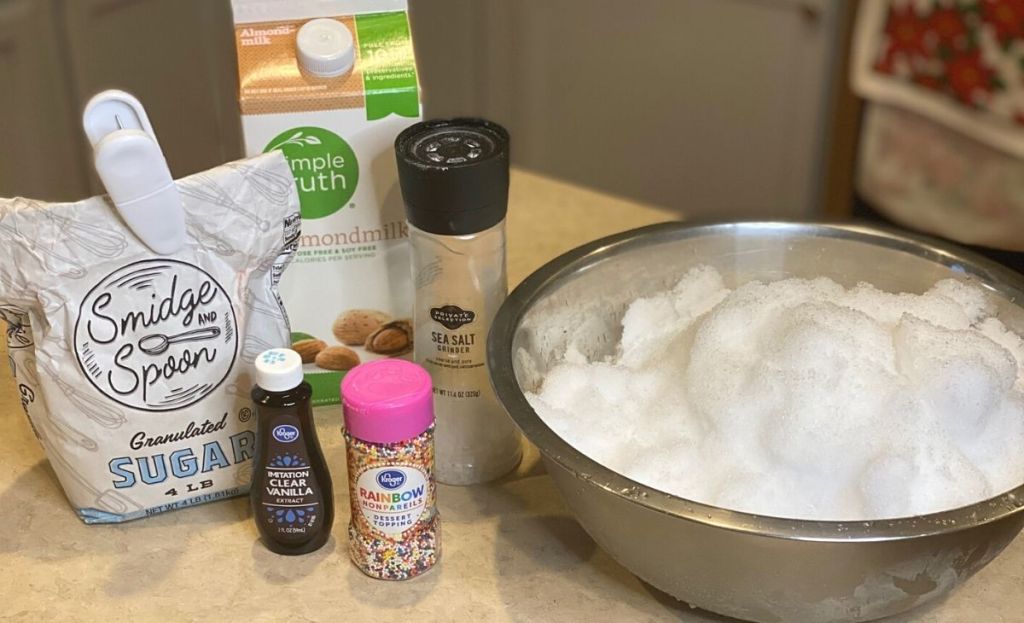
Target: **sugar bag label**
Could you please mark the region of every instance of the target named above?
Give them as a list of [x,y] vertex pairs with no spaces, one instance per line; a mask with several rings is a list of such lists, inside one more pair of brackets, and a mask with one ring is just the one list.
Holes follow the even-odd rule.
[[134,236],[106,196],[74,203],[50,204],[20,199],[0,200],[0,243],[12,257],[0,266],[0,314],[7,322],[9,353],[25,412],[70,502],[85,522],[117,522],[245,493],[250,483],[255,442],[250,365],[262,350],[289,345],[289,324],[277,291],[278,281],[294,255],[300,232],[299,201],[286,160],[277,152],[221,167],[176,182],[185,208],[188,237],[185,246],[171,257],[157,256]]

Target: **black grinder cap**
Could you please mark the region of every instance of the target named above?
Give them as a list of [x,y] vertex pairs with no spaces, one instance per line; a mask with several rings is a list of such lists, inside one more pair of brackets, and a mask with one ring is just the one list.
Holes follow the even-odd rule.
[[414,227],[430,233],[445,235],[468,235],[493,227],[504,219],[507,211],[509,179],[509,134],[499,125],[482,119],[470,118],[418,122],[406,129],[396,138],[395,146],[399,178],[408,220]]

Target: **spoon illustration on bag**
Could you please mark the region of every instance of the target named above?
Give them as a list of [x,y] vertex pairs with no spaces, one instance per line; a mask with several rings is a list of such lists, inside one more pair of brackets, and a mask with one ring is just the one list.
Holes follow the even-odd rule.
[[155,356],[160,355],[167,351],[170,345],[185,342],[192,342],[209,340],[220,336],[221,330],[217,327],[208,327],[184,332],[171,336],[160,334],[152,334],[141,338],[138,342],[139,350],[148,355]]
[[0,305],[0,319],[7,323],[7,338],[8,348],[23,348],[33,345],[31,331],[28,327],[28,318],[26,313],[18,307],[10,305]]
[[225,165],[242,173],[250,182],[253,189],[272,201],[283,204],[287,202],[291,192],[293,183],[292,179],[283,179],[276,175],[240,162],[235,162]]
[[124,236],[118,232],[112,232],[102,227],[93,224],[76,221],[68,217],[49,212],[43,212],[44,216],[57,227],[61,238],[74,242],[81,248],[86,250],[99,257],[112,258],[119,256],[124,252],[128,244]]
[[[94,502],[98,509],[119,515],[124,515],[134,510],[142,510],[142,506],[123,493],[114,489],[101,490],[84,477],[60,451],[51,444],[51,451],[48,455],[52,463],[59,465],[63,474],[76,482],[79,488],[93,498]],[[79,512],[83,514],[89,514],[93,509],[80,509]]]
[[55,385],[66,397],[70,403],[76,407],[90,419],[107,428],[118,428],[128,421],[126,415],[118,408],[96,397],[87,394],[66,381],[56,370],[49,365],[37,359],[36,364],[37,368],[47,375]]
[[[53,429],[53,433],[71,444],[77,445],[89,451],[95,452],[98,448],[98,443],[81,431],[52,412],[44,410],[40,413],[39,420],[45,420],[43,424],[47,424]],[[34,357],[28,357],[23,362],[18,371],[18,379],[28,384],[29,388],[39,388],[39,381],[36,371],[38,365]]]
[[[23,232],[18,228],[16,219],[3,219],[0,230],[12,240],[16,241],[41,259],[48,270],[71,279],[79,279],[85,276],[87,271],[80,261],[54,248],[57,244],[55,240],[44,240],[36,238],[29,232]],[[0,210],[0,216],[4,216],[11,211],[11,207]]]
[[202,174],[197,174],[192,177],[191,183],[181,185],[180,190],[182,194],[214,204],[227,209],[250,221],[262,232],[268,231],[271,225],[269,221],[254,214],[241,206],[214,181]]

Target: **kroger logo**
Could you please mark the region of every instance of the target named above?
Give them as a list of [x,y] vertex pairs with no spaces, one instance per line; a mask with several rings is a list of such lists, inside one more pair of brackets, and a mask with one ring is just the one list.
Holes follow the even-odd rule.
[[272,431],[272,436],[278,441],[284,443],[290,443],[299,438],[299,430],[293,425],[284,424],[275,427]]
[[402,471],[396,470],[385,470],[377,475],[376,480],[379,485],[385,489],[392,490],[399,488],[406,482],[406,476]]

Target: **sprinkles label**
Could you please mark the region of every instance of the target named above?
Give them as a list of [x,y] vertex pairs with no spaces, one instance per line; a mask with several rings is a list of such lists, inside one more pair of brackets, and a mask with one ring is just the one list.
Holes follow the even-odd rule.
[[436,506],[436,488],[432,473],[434,461],[434,429],[433,424],[419,436],[404,442],[389,444],[370,443],[353,437],[346,431],[351,517],[349,528],[349,549],[352,560],[366,574],[376,578],[390,580],[405,580],[424,573],[436,564],[440,551],[439,515]]
[[426,474],[419,468],[409,465],[395,465],[367,469],[358,476],[356,484],[359,508],[364,519],[370,527],[390,537],[397,536],[416,525],[425,509],[428,491],[428,480]]

